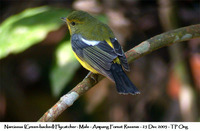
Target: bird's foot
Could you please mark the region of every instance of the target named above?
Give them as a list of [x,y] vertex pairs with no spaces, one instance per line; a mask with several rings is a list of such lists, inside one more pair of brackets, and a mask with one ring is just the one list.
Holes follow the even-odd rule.
[[96,84],[97,80],[97,74],[95,74],[91,72],[89,72],[85,78],[84,79],[84,80],[90,77],[91,78],[95,81]]

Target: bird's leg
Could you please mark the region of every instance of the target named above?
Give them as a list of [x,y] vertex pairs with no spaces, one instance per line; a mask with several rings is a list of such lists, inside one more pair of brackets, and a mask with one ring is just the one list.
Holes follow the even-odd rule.
[[95,81],[96,84],[97,80],[97,75],[91,72],[90,71],[84,79],[85,81],[85,79],[90,77],[91,78]]
[[92,73],[93,72],[89,72],[85,78],[83,79],[89,78]]

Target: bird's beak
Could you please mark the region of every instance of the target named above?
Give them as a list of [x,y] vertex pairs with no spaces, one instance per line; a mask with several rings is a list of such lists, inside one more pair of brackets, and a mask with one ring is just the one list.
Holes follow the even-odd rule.
[[65,23],[66,21],[66,17],[61,17],[61,21],[62,19]]

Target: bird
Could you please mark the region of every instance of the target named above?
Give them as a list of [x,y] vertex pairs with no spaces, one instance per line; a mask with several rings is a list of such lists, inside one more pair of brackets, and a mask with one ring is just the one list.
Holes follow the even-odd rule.
[[84,11],[73,11],[66,17],[60,17],[67,25],[70,33],[71,39],[71,44],[73,52],[76,58],[84,68],[95,74],[100,74],[106,77],[112,81],[115,82],[116,88],[119,94],[131,94],[133,95],[140,94],[140,92],[128,77],[124,71],[130,71],[129,66],[125,55],[123,50],[111,29],[109,28],[110,27],[88,13]]

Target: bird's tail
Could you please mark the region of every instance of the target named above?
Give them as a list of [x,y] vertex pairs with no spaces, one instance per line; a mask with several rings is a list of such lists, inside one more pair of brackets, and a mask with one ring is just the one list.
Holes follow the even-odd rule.
[[135,87],[135,86],[130,80],[123,70],[121,66],[122,65],[120,65],[116,63],[115,63],[113,64],[112,64],[111,68],[111,72],[113,76],[116,86],[117,90],[119,94],[130,94],[134,95],[136,94],[140,94],[139,90]]

